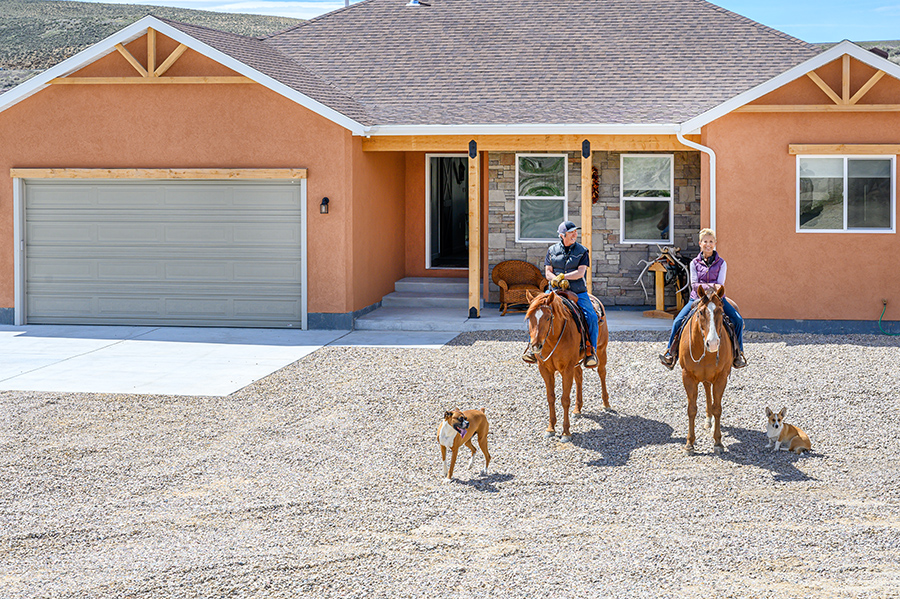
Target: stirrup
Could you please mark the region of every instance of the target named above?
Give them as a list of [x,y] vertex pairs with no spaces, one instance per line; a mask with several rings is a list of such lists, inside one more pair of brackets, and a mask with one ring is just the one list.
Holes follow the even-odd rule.
[[597,367],[599,363],[595,354],[591,354],[586,356],[583,362],[584,367],[589,368],[593,368]]
[[733,363],[733,368],[739,369],[746,367],[748,363],[743,353],[744,352],[739,352],[737,357]]
[[662,364],[670,370],[674,369],[675,361],[675,357],[667,351],[663,354],[659,354],[659,358]]

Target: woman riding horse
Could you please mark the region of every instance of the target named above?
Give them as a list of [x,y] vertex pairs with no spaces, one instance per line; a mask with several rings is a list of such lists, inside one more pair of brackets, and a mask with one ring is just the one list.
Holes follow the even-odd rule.
[[[558,228],[560,241],[549,248],[545,260],[545,276],[551,283],[551,287],[567,289],[578,295],[578,304],[585,316],[591,343],[591,353],[585,357],[584,367],[595,368],[598,364],[596,353],[599,331],[598,317],[589,295],[585,280],[586,273],[590,267],[590,253],[584,246],[576,242],[578,228],[572,221],[563,221]],[[530,347],[523,356],[523,360],[529,363],[536,363],[536,358],[533,351]]]
[[[677,316],[674,321],[668,344],[665,353],[659,356],[661,363],[671,370],[675,366],[676,359],[672,352],[672,345],[698,297],[698,286],[702,284],[707,285],[716,284],[724,287],[727,267],[725,260],[721,258],[716,251],[716,245],[717,241],[715,231],[705,227],[699,233],[700,254],[690,263],[691,294],[689,300]],[[728,301],[723,299],[724,312],[734,324],[739,354],[733,365],[734,368],[742,368],[748,364],[743,353],[742,333],[743,329],[743,320],[736,308]]]

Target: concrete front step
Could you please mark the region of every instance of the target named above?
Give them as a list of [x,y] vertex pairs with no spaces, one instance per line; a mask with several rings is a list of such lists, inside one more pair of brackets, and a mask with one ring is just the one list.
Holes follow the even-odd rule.
[[419,307],[436,308],[450,308],[462,310],[464,312],[468,305],[468,294],[436,293],[432,294],[420,292],[398,292],[388,294],[382,298],[382,307],[404,307],[415,308]]
[[464,278],[438,277],[408,277],[395,282],[395,291],[403,293],[450,294],[468,294],[468,280]]

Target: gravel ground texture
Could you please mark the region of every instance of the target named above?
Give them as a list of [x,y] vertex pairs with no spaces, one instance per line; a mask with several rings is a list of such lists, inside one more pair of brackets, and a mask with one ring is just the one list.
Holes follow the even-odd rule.
[[[900,339],[895,337],[746,334],[749,367],[733,373],[723,401],[723,455],[715,455],[700,412],[696,455],[685,455],[686,401],[679,371],[668,372],[656,360],[664,338],[654,333],[613,333],[609,348],[608,380],[613,411],[602,411],[597,374],[585,373],[585,417],[574,420],[571,444],[544,438],[548,410],[538,368],[521,362],[524,332],[465,333],[438,349],[325,348],[228,397],[191,397],[3,392],[0,396],[0,593],[3,598],[185,597],[759,597],[900,597]],[[468,459],[458,461],[455,481],[442,483],[436,432],[444,410],[484,407],[490,422],[491,467],[487,476],[466,469]],[[814,451],[802,456],[766,449],[765,407],[788,407],[787,421],[806,430]]]

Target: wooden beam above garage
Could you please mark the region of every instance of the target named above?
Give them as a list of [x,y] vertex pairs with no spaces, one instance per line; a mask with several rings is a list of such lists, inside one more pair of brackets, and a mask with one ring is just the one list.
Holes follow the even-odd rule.
[[[479,151],[580,151],[584,140],[588,139],[593,151],[691,151],[691,148],[680,143],[675,135],[642,135],[638,136],[624,135],[583,136],[575,135],[486,135],[470,137],[462,136],[434,135],[436,136],[375,136],[362,139],[362,147],[364,151],[386,151],[467,152],[469,141],[476,141]],[[700,136],[687,136],[687,138],[699,142]]]
[[14,168],[9,171],[12,178],[31,179],[183,179],[206,180],[290,180],[307,178],[307,169],[274,168],[270,169],[100,169],[66,168],[45,169],[33,168]]

